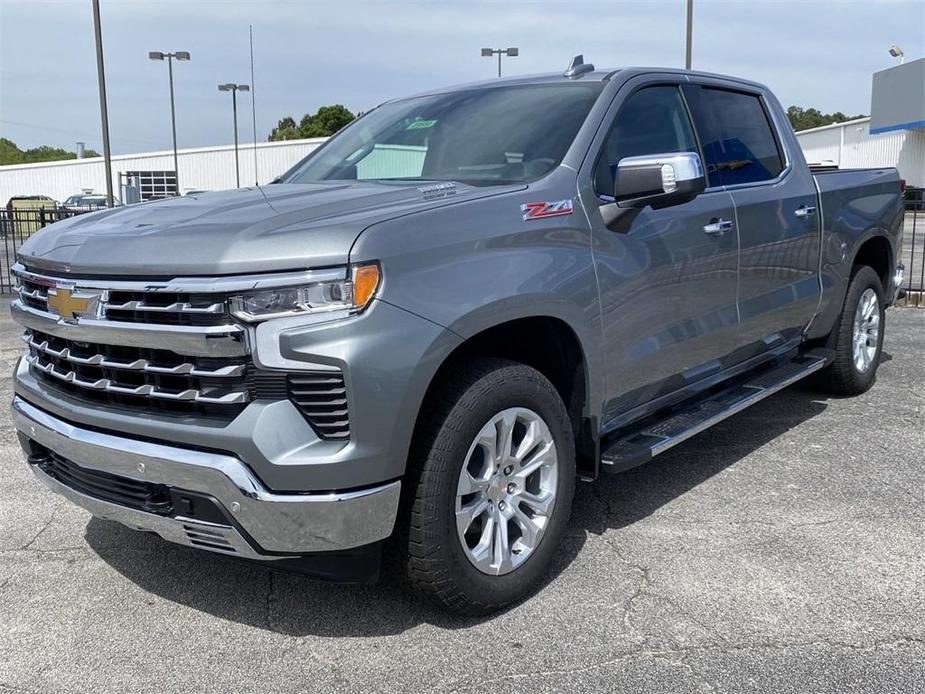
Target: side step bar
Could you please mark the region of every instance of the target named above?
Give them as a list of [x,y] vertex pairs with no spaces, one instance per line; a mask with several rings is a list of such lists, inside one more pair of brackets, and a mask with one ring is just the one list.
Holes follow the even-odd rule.
[[601,457],[600,472],[619,473],[647,462],[652,458],[723,420],[739,412],[824,367],[831,357],[831,350],[816,349],[762,372],[748,380],[735,385],[681,409],[675,409],[662,419],[656,419],[639,430],[613,441],[609,445],[605,442]]

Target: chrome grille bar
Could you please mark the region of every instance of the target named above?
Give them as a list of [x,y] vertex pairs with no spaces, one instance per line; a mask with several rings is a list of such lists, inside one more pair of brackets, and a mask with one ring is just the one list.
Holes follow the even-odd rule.
[[188,302],[178,302],[167,305],[159,305],[137,300],[132,300],[119,304],[115,304],[108,302],[103,302],[102,306],[104,311],[116,310],[173,313],[206,314],[222,314],[226,308],[225,302],[216,303],[205,306],[194,306]]
[[244,330],[240,325],[228,324],[208,326],[173,325],[80,318],[74,321],[66,321],[48,312],[14,301],[11,306],[11,312],[15,321],[24,327],[62,338],[83,342],[108,344],[132,347],[164,349],[189,356],[222,357],[239,357],[247,354],[248,350],[244,338]]
[[105,378],[90,380],[82,378],[74,371],[65,372],[57,369],[53,362],[43,360],[39,354],[31,353],[24,357],[31,366],[44,373],[67,383],[87,389],[126,395],[131,395],[166,400],[195,402],[205,404],[239,404],[249,401],[249,394],[245,391],[232,392],[219,395],[210,395],[195,389],[188,389],[177,392],[168,391],[153,385],[147,384],[135,386],[122,385],[111,379]]
[[47,304],[47,291],[43,291],[41,287],[37,286],[34,289],[30,290],[24,285],[20,285],[18,288],[18,293],[21,298],[31,299],[35,301]]
[[47,340],[37,341],[31,333],[27,332],[21,336],[22,341],[35,351],[49,355],[58,359],[81,365],[99,366],[105,368],[143,372],[152,374],[173,375],[180,375],[198,377],[235,377],[243,375],[246,370],[246,365],[242,364],[228,365],[212,369],[205,369],[188,362],[169,367],[152,364],[149,360],[141,358],[130,361],[119,361],[108,358],[101,354],[97,354],[87,357],[82,357],[75,354],[67,347],[57,350],[50,345]]

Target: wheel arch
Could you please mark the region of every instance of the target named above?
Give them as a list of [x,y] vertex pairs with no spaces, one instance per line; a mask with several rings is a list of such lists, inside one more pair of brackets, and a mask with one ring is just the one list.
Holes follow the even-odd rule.
[[[596,476],[598,461],[598,427],[600,412],[594,403],[600,403],[599,382],[599,366],[589,356],[589,348],[571,322],[559,313],[550,311],[531,313],[495,307],[479,316],[471,316],[451,327],[464,331],[463,340],[445,355],[431,377],[417,413],[412,440],[417,436],[423,416],[428,410],[428,401],[436,385],[462,361],[479,357],[500,357],[531,366],[547,377],[556,389],[569,412],[575,438],[579,476],[590,478]],[[486,319],[492,313],[495,320]]]
[[886,233],[880,230],[875,230],[856,246],[850,267],[852,272],[856,266],[870,266],[880,278],[884,292],[889,292],[894,263],[893,258],[893,248]]

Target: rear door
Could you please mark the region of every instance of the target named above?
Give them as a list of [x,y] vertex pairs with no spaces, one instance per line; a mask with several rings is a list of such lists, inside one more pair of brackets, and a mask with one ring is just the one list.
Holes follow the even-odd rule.
[[738,293],[739,320],[738,357],[749,358],[799,336],[816,311],[820,290],[818,279],[819,257],[819,228],[815,187],[808,167],[794,167],[777,132],[779,127],[790,127],[788,123],[774,123],[771,105],[759,90],[708,83],[698,85],[685,85],[684,89],[701,143],[710,186],[721,187],[731,194],[734,203],[740,251]]
[[580,194],[592,227],[594,259],[600,294],[604,344],[605,378],[604,429],[611,428],[642,413],[660,399],[724,368],[737,340],[736,281],[738,246],[733,224],[734,210],[730,195],[721,189],[706,192],[687,203],[661,209],[646,208],[626,216],[626,226],[615,231],[604,224],[599,207],[612,200],[616,164],[624,157],[699,150],[676,76],[648,77],[629,81],[619,92],[579,174]]

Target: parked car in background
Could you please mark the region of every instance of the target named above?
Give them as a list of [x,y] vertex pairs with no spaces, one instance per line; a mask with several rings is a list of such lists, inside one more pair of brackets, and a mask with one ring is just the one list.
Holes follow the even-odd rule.
[[11,197],[6,204],[6,208],[9,212],[15,209],[41,209],[54,208],[58,203],[50,197],[42,195],[21,195]]
[[347,580],[373,580],[385,551],[424,597],[447,609],[472,615],[493,612],[531,593],[549,569],[567,526],[576,482],[632,468],[806,376],[831,393],[856,396],[872,386],[881,356],[886,308],[894,301],[904,274],[896,256],[904,218],[899,176],[892,168],[811,173],[781,105],[766,87],[744,79],[660,68],[597,70],[578,59],[562,74],[521,77],[434,91],[386,103],[344,128],[273,184],[109,210],[52,225],[23,244],[15,270],[20,286],[11,308],[28,350],[15,369],[13,416],[30,468],[46,486],[93,513],[189,546]]
[[[14,229],[17,236],[24,237],[39,229],[45,224],[46,220],[42,219],[44,210],[54,210],[58,203],[48,196],[40,195],[22,195],[12,197],[8,200],[4,209],[0,210],[0,238],[5,238],[14,234]],[[48,224],[55,219],[48,219]]]
[[[100,194],[77,194],[69,197],[59,206],[64,209],[78,211],[93,211],[103,209],[107,207],[107,199],[106,195]],[[114,199],[114,206],[120,206],[121,202],[117,199]]]

